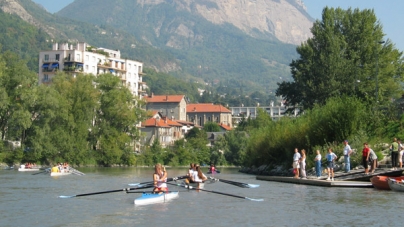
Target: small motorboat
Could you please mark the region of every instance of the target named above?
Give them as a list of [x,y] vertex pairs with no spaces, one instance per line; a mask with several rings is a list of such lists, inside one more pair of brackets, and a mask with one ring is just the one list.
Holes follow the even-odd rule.
[[404,192],[404,180],[398,180],[391,178],[388,179],[388,184],[391,190],[395,191]]
[[151,193],[143,193],[142,196],[134,200],[134,204],[137,205],[147,205],[160,203],[164,203],[168,202],[173,199],[178,197],[179,196],[179,192],[177,191],[173,191],[175,192],[171,192]]
[[374,176],[370,178],[370,180],[374,188],[381,190],[391,190],[390,185],[389,187],[388,179],[390,178],[399,181],[404,180],[404,176],[397,177],[381,176]]

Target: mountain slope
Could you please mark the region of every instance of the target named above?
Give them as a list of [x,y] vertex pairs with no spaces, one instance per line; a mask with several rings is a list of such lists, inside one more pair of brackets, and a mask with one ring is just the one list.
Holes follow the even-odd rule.
[[[281,42],[276,36],[281,31],[289,31],[297,36],[287,36],[286,40],[302,40],[299,35],[309,33],[300,28],[300,33],[293,30],[290,24],[305,27],[309,30],[310,18],[302,13],[303,9],[294,7],[289,1],[296,5],[297,1],[273,0],[219,0],[215,1],[203,0],[173,0],[169,1],[157,0],[77,0],[57,13],[58,15],[100,25],[107,25],[122,29],[156,47],[172,54],[181,62],[182,71],[171,72],[177,75],[188,74],[202,78],[211,83],[232,81],[247,91],[262,90],[268,88],[274,91],[277,82],[290,78],[290,74],[288,64],[296,57],[295,46]],[[273,16],[264,14],[270,9],[274,12]],[[259,22],[253,23],[256,18],[265,18]],[[246,9],[239,11],[235,9]],[[234,20],[238,17],[242,19]],[[275,18],[272,22],[271,17]]]
[[[49,13],[40,6],[30,0],[0,0],[0,9],[4,12],[16,15],[25,21],[36,27],[41,31],[48,34],[47,38],[49,42],[67,42],[74,43],[78,41],[84,41],[95,46],[122,50],[122,56],[127,58],[134,59],[144,62],[148,67],[164,71],[180,70],[177,60],[168,53],[153,47],[141,40],[137,40],[134,36],[118,29],[107,26],[98,26],[57,16]],[[50,44],[45,47],[37,44],[36,46],[41,47],[33,55],[38,56],[39,50],[50,49]],[[42,42],[47,43],[44,38]],[[38,68],[33,66],[33,69]]]

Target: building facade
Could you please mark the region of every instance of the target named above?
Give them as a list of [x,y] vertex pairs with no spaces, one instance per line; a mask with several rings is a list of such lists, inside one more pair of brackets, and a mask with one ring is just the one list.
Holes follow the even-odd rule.
[[145,99],[146,103],[146,110],[151,111],[157,111],[164,117],[166,117],[171,120],[175,120],[186,121],[186,113],[187,103],[184,95],[154,95],[153,93],[149,96],[144,96],[143,98]]
[[92,74],[96,76],[105,73],[110,73],[120,78],[122,82],[122,84],[129,88],[133,95],[138,96],[145,92],[145,84],[142,80],[143,72],[143,63],[141,62],[121,58],[121,54],[119,50],[113,50],[102,48],[95,48],[83,42],[79,42],[75,46],[64,43],[60,44],[56,43],[53,44],[52,50],[45,51],[41,51],[39,55],[39,72],[38,74],[39,84],[46,84],[51,83],[52,79],[58,71],[63,71],[75,77],[78,73]]
[[195,124],[203,127],[206,122],[215,122],[219,124],[220,125],[225,125],[228,127],[232,128],[232,115],[230,110],[226,108],[221,105],[216,105],[212,103],[201,103],[199,104],[188,104],[187,107],[187,121],[189,121],[195,123]]
[[230,107],[231,113],[233,117],[234,122],[236,123],[240,122],[242,118],[249,118],[254,119],[257,117],[258,109],[259,107],[268,113],[272,120],[277,120],[285,115],[288,109],[293,109],[291,113],[290,112],[290,116],[297,116],[299,113],[300,109],[297,107],[290,107],[282,105],[277,106],[272,105],[270,106],[245,107]]

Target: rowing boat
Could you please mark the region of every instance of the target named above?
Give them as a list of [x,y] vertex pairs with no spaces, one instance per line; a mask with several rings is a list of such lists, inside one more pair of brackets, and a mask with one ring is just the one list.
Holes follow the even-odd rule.
[[392,178],[389,178],[388,180],[388,184],[391,190],[395,191],[404,192],[404,182],[401,180],[396,180]]
[[161,203],[165,203],[179,196],[179,192],[177,191],[173,192],[161,193],[154,193],[156,194],[150,193],[143,193],[142,196],[134,200],[134,204],[137,205],[147,205]]
[[73,172],[67,170],[63,170],[60,172],[52,172],[51,171],[50,176],[62,176],[69,175]]
[[373,176],[370,180],[374,188],[381,190],[391,190],[391,189],[389,185],[388,180],[389,178],[394,179],[398,181],[404,180],[404,176],[398,177],[380,176]]
[[26,168],[25,165],[21,165],[19,169],[18,167],[18,171],[22,172],[33,171],[38,171],[41,169],[39,168]]

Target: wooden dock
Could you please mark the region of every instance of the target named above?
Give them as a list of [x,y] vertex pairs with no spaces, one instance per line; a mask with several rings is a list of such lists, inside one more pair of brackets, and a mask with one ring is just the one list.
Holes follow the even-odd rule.
[[352,170],[348,173],[342,172],[336,172],[334,177],[334,181],[327,181],[327,176],[322,176],[319,180],[317,177],[309,176],[305,179],[297,179],[292,177],[270,176],[257,176],[256,179],[258,180],[262,180],[278,182],[300,184],[328,187],[340,187],[363,188],[369,188],[373,187],[370,181],[370,177],[379,175],[388,176],[402,176],[403,169],[396,170],[384,169],[377,169],[374,174],[364,175],[364,169],[360,169],[358,170]]

